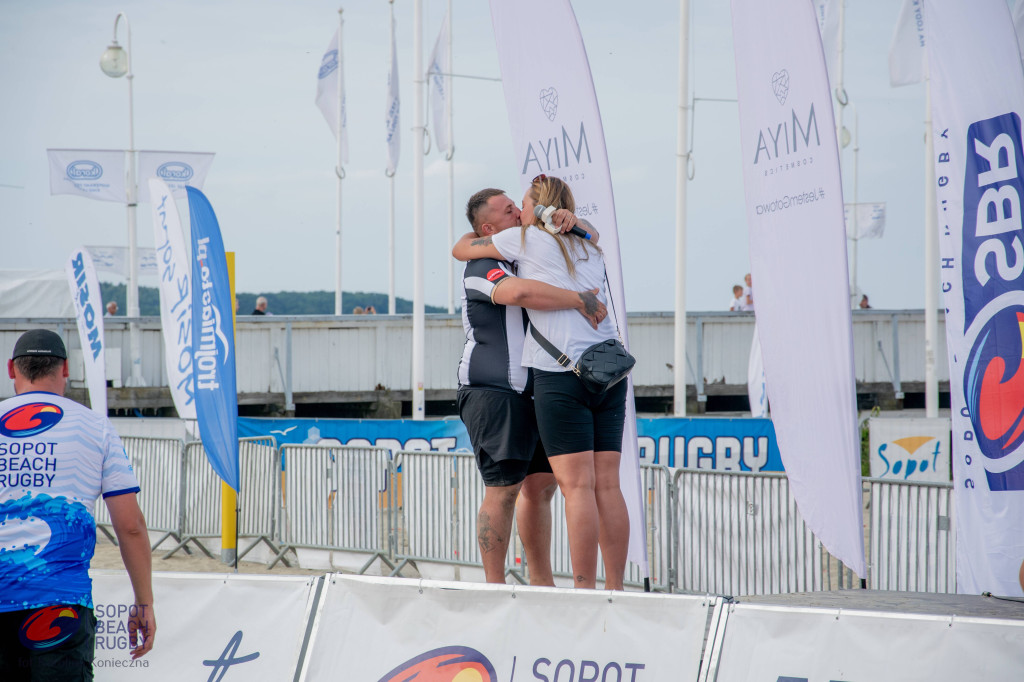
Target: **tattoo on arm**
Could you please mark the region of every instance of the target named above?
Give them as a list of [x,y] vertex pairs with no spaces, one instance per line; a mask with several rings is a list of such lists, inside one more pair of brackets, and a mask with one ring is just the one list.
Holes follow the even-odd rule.
[[584,305],[584,314],[589,317],[592,317],[596,315],[600,304],[595,294],[589,291],[577,292]]
[[488,237],[478,238],[471,241],[471,246],[486,246],[492,244],[492,239],[489,235]]

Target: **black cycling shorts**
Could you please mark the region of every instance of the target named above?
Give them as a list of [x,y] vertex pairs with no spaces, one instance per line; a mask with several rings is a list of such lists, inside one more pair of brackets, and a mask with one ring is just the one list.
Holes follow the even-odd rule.
[[600,452],[607,451],[621,452],[625,418],[625,402],[628,382],[624,379],[603,394],[596,394],[589,391],[572,371],[558,372],[539,370],[534,368],[534,390],[536,417],[542,441],[549,457],[565,454],[588,451]]

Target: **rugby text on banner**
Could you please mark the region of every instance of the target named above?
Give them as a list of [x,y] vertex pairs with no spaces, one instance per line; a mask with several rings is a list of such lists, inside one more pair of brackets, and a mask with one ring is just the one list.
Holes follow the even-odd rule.
[[127,203],[125,152],[118,150],[95,150],[47,149],[50,174],[50,195],[67,194],[77,195],[96,200]]
[[168,383],[175,408],[180,419],[196,419],[194,392],[192,337],[192,299],[189,263],[179,216],[171,190],[164,181],[158,178],[151,178],[148,183],[153,215],[154,242],[156,246],[160,301],[161,328],[163,333],[164,357]]
[[387,169],[389,175],[394,174],[397,168],[400,152],[400,108],[399,85],[397,58],[395,39],[395,22],[393,18],[391,22],[390,55],[388,73],[388,89],[385,113],[386,117],[386,139],[388,160]]
[[91,257],[87,249],[82,246],[71,253],[65,267],[72,298],[75,307],[77,324],[84,363],[91,408],[103,417],[107,417],[107,405],[104,324],[101,291]]
[[[322,113],[336,139],[339,137],[339,120],[340,122],[340,135],[339,146],[342,165],[348,162],[347,116],[344,83],[343,56],[339,42],[340,28],[335,33],[322,58],[318,73],[316,104]],[[339,116],[339,100],[340,102],[340,119]]]
[[446,14],[435,44],[430,60],[428,70],[429,84],[429,95],[431,102],[432,124],[435,142],[439,151],[446,152],[450,151],[450,141],[448,137],[448,122],[451,114],[447,95],[451,82],[451,66],[448,60],[448,54],[449,16]]
[[925,42],[924,0],[904,0],[900,12],[890,46],[889,59],[890,85],[894,87],[919,83],[924,81],[926,74],[925,59],[926,55]]
[[803,0],[782,0],[768,4],[754,0],[731,0],[740,121],[741,147],[753,281],[758,289],[756,316],[769,401],[782,458],[800,514],[831,554],[863,577],[867,576],[863,540],[860,457],[846,245],[837,141],[827,76],[814,9]]
[[171,191],[175,199],[186,199],[185,187],[189,186],[202,189],[207,174],[214,158],[214,153],[159,151],[145,151],[139,151],[138,175],[139,191],[139,201],[143,203],[151,202],[148,180],[154,177],[163,180]]
[[224,482],[237,492],[239,483],[236,372],[231,289],[220,228],[211,204],[202,192],[192,187],[186,187],[191,221],[192,267],[192,340],[195,407],[201,438],[211,466]]
[[[609,311],[613,311],[624,345],[629,346],[619,242],[611,181],[601,117],[586,52],[574,12],[568,0],[524,0],[515,4],[492,0],[490,6],[517,169],[524,192],[533,177],[542,173],[559,177],[569,184],[575,198],[577,216],[590,220],[599,231],[608,274]],[[630,376],[620,470],[620,483],[629,513],[630,524],[629,559],[642,567],[649,576],[639,466],[633,380]],[[523,50],[523,35],[530,35],[534,45],[544,45],[543,49]]]
[[1024,311],[1024,234],[1020,211],[1024,197],[1024,155],[1022,151],[1021,120],[1024,115],[1024,72],[1017,66],[1020,54],[1005,0],[977,0],[968,4],[954,0],[934,0],[928,4],[927,41],[933,104],[936,197],[941,255],[940,274],[945,303],[953,438],[952,445],[957,532],[957,589],[962,593],[1024,594],[1019,576],[1024,562]]

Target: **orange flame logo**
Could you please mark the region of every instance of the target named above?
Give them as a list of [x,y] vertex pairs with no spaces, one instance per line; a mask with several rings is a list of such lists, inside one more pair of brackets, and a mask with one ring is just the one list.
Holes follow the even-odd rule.
[[378,682],[497,682],[495,670],[487,658],[477,650],[462,646],[449,646],[428,651],[400,665],[382,677]]

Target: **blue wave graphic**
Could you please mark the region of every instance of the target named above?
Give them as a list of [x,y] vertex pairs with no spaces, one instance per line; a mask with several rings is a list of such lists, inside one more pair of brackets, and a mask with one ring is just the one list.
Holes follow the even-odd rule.
[[44,494],[35,495],[27,494],[21,498],[0,504],[0,526],[27,520],[31,517],[42,520],[49,526],[50,538],[45,545],[31,545],[17,549],[0,546],[0,583],[5,586],[0,595],[0,611],[28,609],[53,604],[77,603],[92,608],[91,581],[88,575],[88,567],[95,548],[95,522],[89,510],[82,503],[71,502],[63,496],[54,497]]

